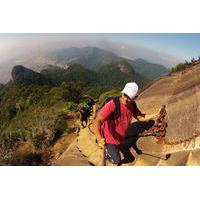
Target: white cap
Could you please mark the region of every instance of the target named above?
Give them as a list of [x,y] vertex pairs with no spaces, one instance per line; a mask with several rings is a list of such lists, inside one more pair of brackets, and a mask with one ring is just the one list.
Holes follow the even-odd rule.
[[122,92],[120,93],[123,93],[127,95],[128,95],[129,98],[133,100],[134,98],[137,94],[138,90],[138,85],[134,82],[129,82],[131,83],[127,83],[124,88]]

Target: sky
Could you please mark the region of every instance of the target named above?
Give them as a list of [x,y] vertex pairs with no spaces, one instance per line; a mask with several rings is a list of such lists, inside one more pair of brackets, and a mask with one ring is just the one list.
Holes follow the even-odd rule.
[[119,41],[123,41],[130,44],[134,44],[152,49],[153,50],[165,52],[165,53],[170,54],[183,59],[189,59],[193,57],[197,57],[200,56],[200,34],[198,33],[145,33],[126,33],[124,34],[114,34],[113,37],[114,38]]
[[10,33],[11,34],[2,33],[0,36],[0,62],[5,62],[10,59],[19,57],[24,54],[39,53],[43,51],[47,51],[52,49],[61,48],[75,47],[94,46],[102,48],[113,52],[120,56],[123,56],[132,59],[143,58],[151,62],[165,65],[167,67],[171,67],[175,64],[193,58],[198,58],[200,55],[200,33],[193,34],[195,33],[109,33],[92,33],[88,34],[84,33],[71,34],[57,33],[48,34],[48,33],[43,34],[39,34],[34,33],[30,34]]

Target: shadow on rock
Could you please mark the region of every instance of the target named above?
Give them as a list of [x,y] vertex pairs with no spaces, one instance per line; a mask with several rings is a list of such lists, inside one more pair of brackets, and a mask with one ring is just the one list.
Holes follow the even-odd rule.
[[135,159],[135,158],[130,151],[131,146],[134,150],[135,150],[137,154],[142,154],[142,152],[137,146],[137,140],[141,137],[140,134],[152,127],[155,123],[155,121],[153,120],[151,120],[147,122],[140,122],[138,121],[131,124],[128,130],[128,132],[124,140],[121,145],[121,150],[124,155],[124,160],[123,158],[122,163],[129,163],[134,161]]

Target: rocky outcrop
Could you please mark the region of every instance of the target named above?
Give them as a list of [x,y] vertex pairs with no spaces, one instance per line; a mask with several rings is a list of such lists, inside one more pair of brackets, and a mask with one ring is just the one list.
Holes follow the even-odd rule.
[[12,76],[12,80],[17,84],[24,84],[31,85],[29,84],[42,85],[48,85],[52,86],[52,82],[48,79],[39,73],[33,71],[33,70],[26,68],[25,67],[21,65],[18,65],[14,67],[11,73]]
[[65,152],[60,155],[55,155],[61,157],[55,159],[58,159],[56,160],[52,163],[52,165],[61,166],[90,166],[90,163],[89,163],[87,158],[83,156],[79,150],[78,151],[77,144],[77,138],[75,138],[75,139],[67,149]]

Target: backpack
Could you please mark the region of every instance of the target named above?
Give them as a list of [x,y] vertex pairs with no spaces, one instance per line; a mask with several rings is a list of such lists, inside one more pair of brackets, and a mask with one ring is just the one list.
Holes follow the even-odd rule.
[[91,110],[91,106],[89,102],[85,102],[87,103],[84,103],[83,107],[87,110]]
[[115,109],[113,113],[111,114],[110,119],[113,120],[117,119],[119,117],[120,113],[120,99],[119,101],[120,97],[118,96],[114,96],[116,97],[110,97],[106,98],[102,105],[97,109],[95,117],[95,119],[97,115],[100,111],[105,105],[106,104],[112,100],[113,100],[115,105]]

